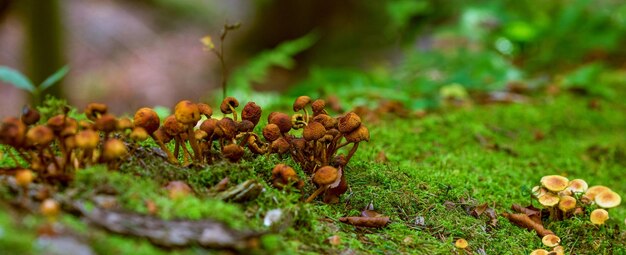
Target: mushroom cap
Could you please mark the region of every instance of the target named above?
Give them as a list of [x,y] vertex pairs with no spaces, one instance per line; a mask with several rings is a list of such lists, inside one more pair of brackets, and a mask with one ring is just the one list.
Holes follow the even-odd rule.
[[0,143],[6,144],[14,147],[18,147],[22,146],[25,140],[26,130],[26,126],[23,122],[18,119],[14,117],[6,117],[0,126]]
[[369,143],[370,136],[368,128],[363,125],[360,125],[357,129],[347,134],[345,134],[345,137],[347,141],[353,143],[357,143],[363,141],[368,141]]
[[237,135],[238,131],[238,127],[236,122],[232,119],[228,117],[226,117],[221,119],[217,122],[217,127],[219,130],[218,134],[219,133],[223,138],[231,139],[235,137]]
[[53,217],[59,214],[60,210],[60,208],[59,204],[56,200],[48,198],[41,203],[40,208],[41,213],[46,216]]
[[27,105],[25,105],[22,109],[22,114],[20,118],[23,123],[27,125],[31,125],[36,123],[40,120],[40,116],[39,112],[35,109],[34,109]]
[[306,105],[310,104],[311,100],[312,99],[308,96],[298,96],[294,102],[293,107],[293,111],[296,112],[301,110],[304,109]]
[[325,135],[326,131],[326,130],[323,125],[318,122],[311,122],[306,126],[304,127],[303,134],[303,138],[308,141],[313,141],[317,140],[321,138]]
[[212,116],[213,112],[212,108],[207,104],[203,103],[198,103],[196,104],[198,108],[200,114],[206,116],[206,118],[210,118]]
[[198,106],[194,103],[188,100],[183,100],[176,104],[175,109],[174,115],[177,121],[183,124],[188,125],[195,125],[199,121],[201,117],[200,112]]
[[239,132],[252,132],[254,128],[255,124],[248,120],[243,120],[237,123],[237,127]]
[[29,185],[34,179],[34,175],[32,171],[28,169],[21,169],[17,171],[15,177],[16,183],[20,186],[25,187]]
[[296,113],[291,116],[292,128],[292,129],[297,130],[302,128],[306,126],[306,122],[304,118],[304,115],[299,113]]
[[609,219],[609,213],[604,209],[596,209],[590,213],[590,220],[593,224],[597,225],[601,225],[604,224],[605,221]]
[[565,254],[565,250],[563,246],[559,245],[558,245],[553,248],[552,252],[556,253],[556,255],[563,255]]
[[166,118],[165,119],[163,125],[164,131],[168,133],[167,134],[171,136],[175,136],[185,131],[184,125],[178,121],[177,120],[175,116],[176,115],[171,115]]
[[[283,174],[285,171],[289,171],[288,169],[294,170],[291,167],[285,164],[281,163],[280,163],[276,165],[275,166],[272,170],[272,178],[276,179],[277,178],[282,178]],[[295,174],[295,171],[294,172]]]
[[52,117],[46,122],[46,125],[53,130],[57,134],[61,132],[65,126],[65,119],[66,119],[65,115],[60,114]]
[[78,148],[85,149],[95,149],[97,146],[99,142],[100,138],[97,132],[94,131],[90,129],[86,129],[79,132],[75,135],[75,139],[76,145]]
[[282,138],[277,139],[271,143],[270,147],[271,151],[280,154],[284,154],[288,152],[290,147],[290,145],[285,138],[281,137]]
[[530,254],[531,255],[547,255],[550,253],[547,250],[543,249],[535,249],[537,250],[533,250]]
[[112,132],[116,131],[118,124],[118,120],[113,115],[109,114],[105,114],[99,117],[95,122],[95,128],[98,130],[105,132]]
[[455,247],[460,249],[464,249],[468,247],[468,243],[465,239],[461,238],[460,238],[455,241]]
[[27,144],[35,146],[39,146],[44,147],[49,145],[54,139],[55,138],[52,130],[46,126],[42,125],[39,125],[29,129],[26,134],[26,138]]
[[539,203],[547,207],[551,207],[559,203],[560,199],[559,198],[556,194],[549,192],[538,198]]
[[204,131],[206,132],[208,137],[211,137],[214,133],[217,126],[218,120],[213,118],[210,118],[203,121],[200,126],[199,129]]
[[117,159],[123,156],[127,153],[127,149],[123,142],[117,139],[108,139],[104,144],[102,157],[103,155],[104,159],[108,161]]
[[588,184],[582,179],[575,179],[570,181],[568,186],[567,189],[568,190],[575,193],[580,193],[585,192],[588,188]]
[[322,99],[317,99],[313,101],[312,104],[311,104],[314,115],[316,115],[321,114],[324,110],[326,104],[324,100]]
[[148,134],[152,134],[159,128],[160,124],[160,120],[156,112],[149,108],[143,108],[138,109],[134,116],[134,125],[140,127],[144,128]]
[[313,178],[313,182],[320,186],[326,186],[334,183],[339,177],[338,169],[334,167],[330,166],[325,166],[320,168],[314,173]]
[[344,134],[349,133],[357,129],[361,124],[361,120],[360,118],[357,114],[353,112],[350,112],[345,115],[339,118],[338,121],[338,130]]
[[173,137],[168,134],[164,129],[164,127],[159,127],[154,133],[154,137],[165,144],[170,142]]
[[607,190],[600,193],[595,196],[595,202],[599,207],[606,208],[612,208],[617,206],[620,205],[621,201],[621,197],[615,192],[611,190]]
[[236,162],[243,157],[244,153],[244,151],[242,147],[237,144],[232,143],[234,144],[229,144],[225,146],[222,150],[222,153],[226,159],[227,158],[230,162]]
[[561,196],[560,199],[558,206],[561,211],[566,212],[575,208],[577,202],[575,198],[571,196]]
[[122,131],[127,129],[131,129],[133,128],[133,124],[131,120],[129,118],[125,117],[124,118],[120,118],[117,122],[117,130]]
[[587,189],[586,193],[585,191],[585,196],[589,198],[591,201],[595,200],[596,195],[597,195],[605,191],[611,191],[611,189],[605,186],[600,185],[596,185]]
[[549,235],[545,235],[542,239],[542,242],[545,246],[550,247],[554,247],[558,245],[561,241],[561,239],[557,236],[553,234],[547,234]]
[[255,102],[248,102],[244,107],[242,111],[241,116],[243,120],[247,120],[251,122],[256,126],[258,123],[260,119],[262,114],[262,110],[260,106],[256,105]]
[[291,146],[297,150],[303,150],[305,148],[306,144],[306,140],[303,138],[295,138],[290,140]]
[[284,113],[278,112],[274,112],[276,113],[273,113],[271,118],[269,122],[270,124],[274,124],[278,126],[281,132],[282,133],[286,133],[290,131],[292,127],[291,118],[290,116]]
[[558,175],[549,175],[541,178],[541,184],[546,188],[551,191],[557,192],[560,191],[564,190],[568,185],[569,184],[569,180],[565,177]]
[[196,140],[201,140],[207,137],[207,133],[204,131],[200,129],[196,129],[198,130],[194,130],[194,136]]
[[532,195],[533,197],[538,198],[544,195],[548,192],[547,189],[544,188],[540,186],[535,186],[531,189]]
[[266,140],[271,142],[276,140],[281,137],[281,135],[280,128],[275,124],[269,124],[267,125],[266,125],[262,132],[263,136]]
[[94,121],[101,115],[103,115],[107,113],[108,109],[107,105],[100,103],[91,103],[86,106],[84,113],[87,118],[88,119]]
[[145,141],[149,136],[149,135],[144,128],[140,127],[135,127],[131,133],[130,136],[131,139],[135,141]]
[[239,102],[233,97],[226,97],[222,102],[220,105],[220,109],[222,113],[227,114],[233,113],[232,112],[231,107],[234,108],[238,107],[239,106]]
[[326,114],[317,114],[313,119],[313,121],[323,124],[326,129],[332,129],[337,127],[337,119],[333,118],[330,116]]

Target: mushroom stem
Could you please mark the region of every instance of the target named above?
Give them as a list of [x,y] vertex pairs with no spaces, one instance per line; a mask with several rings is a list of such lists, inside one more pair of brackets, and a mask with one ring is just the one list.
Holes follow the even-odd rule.
[[173,154],[176,159],[178,159],[180,150],[180,144],[178,140],[179,139],[175,139],[175,143],[174,154]]
[[305,200],[305,203],[309,203],[310,202],[327,189],[327,186],[321,186],[309,197]]
[[173,164],[178,164],[177,158],[175,158],[173,154],[171,152],[160,139],[157,138],[154,134],[150,134],[150,135],[154,141],[155,140],[160,147],[160,148],[167,154],[169,162]]
[[353,156],[357,149],[359,144],[359,142],[355,143],[354,143],[353,147],[351,149],[348,154],[346,158],[346,162],[349,162],[352,156]]
[[195,159],[195,161],[200,161],[201,157],[201,152],[200,154],[198,143],[196,139],[195,138],[195,134],[193,128],[193,126],[189,125],[188,130],[188,139],[194,153]]
[[304,119],[305,123],[308,123],[309,121],[309,115],[307,109],[306,111],[306,107],[303,107],[302,109],[304,112]]
[[52,161],[57,170],[58,170],[64,173],[64,169],[62,169],[60,165],[56,159],[56,156],[55,156],[53,151],[52,151],[51,147],[46,147],[47,150],[50,155]]
[[237,121],[237,112],[232,105],[228,104],[228,106],[232,112],[233,116],[233,120],[236,121]]
[[179,135],[175,137],[176,141],[180,143],[181,145],[182,150],[183,154],[183,164],[186,165],[189,163],[190,154],[189,152],[186,144]]

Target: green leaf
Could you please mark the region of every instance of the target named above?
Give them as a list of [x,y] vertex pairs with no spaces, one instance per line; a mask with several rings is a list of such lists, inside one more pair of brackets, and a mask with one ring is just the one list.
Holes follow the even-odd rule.
[[50,76],[40,84],[39,89],[41,91],[43,91],[50,87],[56,83],[66,75],[69,71],[69,67],[66,65],[60,69]]
[[20,89],[29,91],[31,93],[35,91],[35,88],[31,81],[20,72],[16,70],[6,66],[0,66],[0,80],[8,83]]

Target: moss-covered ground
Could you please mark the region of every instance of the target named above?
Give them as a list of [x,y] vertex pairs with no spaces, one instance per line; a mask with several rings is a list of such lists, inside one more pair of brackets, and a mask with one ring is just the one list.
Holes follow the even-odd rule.
[[[375,123],[367,123],[371,133],[371,141],[361,146],[346,171],[350,188],[338,204],[328,205],[317,201],[305,205],[300,199],[314,191],[309,182],[302,192],[294,189],[280,192],[269,185],[271,167],[282,161],[276,157],[246,157],[242,163],[236,164],[221,162],[202,169],[174,167],[146,153],[133,158],[118,171],[109,171],[102,166],[79,171],[70,189],[76,190],[79,197],[90,197],[104,189],[115,195],[122,209],[147,213],[147,200],[157,205],[157,215],[164,218],[217,219],[236,229],[270,230],[260,241],[257,249],[243,253],[272,254],[338,254],[350,250],[357,254],[450,254],[454,251],[453,240],[465,237],[473,254],[527,254],[534,249],[542,247],[541,240],[533,233],[513,225],[500,216],[495,227],[489,225],[487,217],[474,218],[465,210],[469,206],[487,203],[499,213],[509,211],[513,203],[526,205],[530,202],[529,191],[544,175],[555,174],[584,179],[591,185],[605,185],[626,197],[626,104],[601,100],[600,109],[587,107],[590,99],[567,95],[554,98],[539,97],[526,104],[477,106],[460,109],[450,109],[421,118],[384,118]],[[559,236],[568,254],[626,254],[626,209],[623,205],[609,210],[611,218],[606,226],[596,227],[585,218],[575,218],[559,222],[550,222],[545,225]],[[79,234],[99,254],[200,254],[208,251],[199,247],[176,250],[163,250],[144,240],[113,235],[90,227],[73,216],[63,215],[59,221]],[[37,215],[17,215],[4,202],[0,206],[0,250],[5,254],[38,254],[42,250],[35,241],[37,227],[46,220]],[[257,179],[266,187],[257,199],[242,203],[228,203],[213,199],[208,189],[227,176],[233,184],[249,179]],[[378,212],[391,217],[392,223],[382,229],[364,229],[341,223],[337,219],[343,216],[356,216],[370,201]],[[184,180],[193,187],[196,195],[172,201],[163,186],[170,180]],[[279,208],[287,215],[282,226],[270,229],[263,226],[263,218],[268,210]],[[340,245],[331,245],[325,239],[334,235],[340,236]],[[487,139],[495,147],[481,144],[480,139]],[[382,151],[388,159],[384,162],[378,159]],[[225,252],[208,250],[209,254]]]

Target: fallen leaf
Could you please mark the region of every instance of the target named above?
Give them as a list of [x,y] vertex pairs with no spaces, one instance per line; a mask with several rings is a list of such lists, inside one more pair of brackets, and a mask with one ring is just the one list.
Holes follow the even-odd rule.
[[545,229],[543,225],[534,221],[527,215],[522,213],[512,214],[507,213],[503,213],[502,216],[506,218],[512,223],[520,227],[535,231],[540,237],[542,237],[549,234],[555,234],[552,231]]
[[522,207],[521,205],[517,204],[513,204],[511,208],[514,211],[525,214],[535,222],[539,224],[542,224],[541,219],[541,211],[531,205],[527,207]]
[[386,226],[390,221],[390,217],[340,217],[339,221],[344,223],[360,227],[379,228]]
[[216,192],[220,192],[226,190],[229,184],[230,179],[228,177],[224,177],[219,183],[214,186],[214,188]]
[[477,218],[484,213],[487,208],[488,208],[488,204],[486,203],[479,205],[475,207],[474,208],[471,212],[471,215]]

